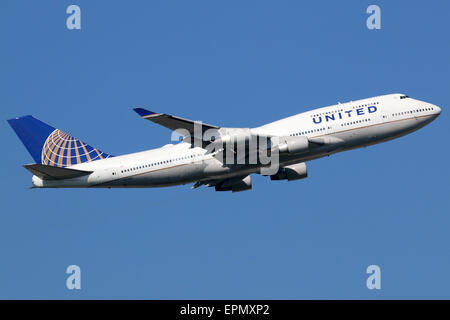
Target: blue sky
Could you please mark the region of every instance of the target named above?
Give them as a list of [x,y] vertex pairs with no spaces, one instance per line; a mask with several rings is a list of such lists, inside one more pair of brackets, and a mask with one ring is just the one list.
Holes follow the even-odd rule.
[[[267,177],[253,176],[253,190],[236,194],[215,192],[206,188],[191,190],[186,186],[158,189],[128,190],[30,190],[31,176],[22,166],[33,161],[5,120],[0,126],[4,156],[0,173],[2,201],[0,217],[0,298],[183,298],[188,299],[251,298],[262,299],[339,298],[450,298],[450,253],[450,214],[448,150],[450,43],[448,39],[450,3],[443,1],[43,1],[3,0],[0,4],[0,112],[3,119],[30,114],[108,153],[117,155],[157,147],[170,142],[171,131],[140,119],[131,109],[136,105],[222,126],[252,127],[321,106],[383,94],[401,92],[443,107],[440,118],[420,131],[394,141],[309,162],[309,179],[295,182],[271,182]],[[65,286],[67,265],[80,265],[82,273],[82,291],[68,291]],[[381,266],[382,290],[367,290],[365,268],[372,264]],[[72,3],[81,7],[82,30],[66,29],[66,7]],[[372,3],[381,6],[381,30],[367,30],[365,9]]]

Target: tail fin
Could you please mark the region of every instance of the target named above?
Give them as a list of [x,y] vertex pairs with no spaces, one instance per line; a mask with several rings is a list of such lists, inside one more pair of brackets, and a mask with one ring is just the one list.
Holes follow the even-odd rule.
[[7,121],[16,133],[31,155],[36,163],[41,164],[58,167],[67,167],[81,163],[107,158],[111,156],[97,149],[92,147],[60,130],[46,124],[29,115],[9,120]]

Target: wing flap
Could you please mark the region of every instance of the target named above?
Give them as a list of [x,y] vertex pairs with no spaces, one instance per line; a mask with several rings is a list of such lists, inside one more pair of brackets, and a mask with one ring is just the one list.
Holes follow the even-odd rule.
[[59,167],[52,166],[40,164],[31,164],[23,166],[32,173],[42,179],[50,180],[54,180],[67,179],[74,178],[90,174],[93,171],[86,171],[74,169]]

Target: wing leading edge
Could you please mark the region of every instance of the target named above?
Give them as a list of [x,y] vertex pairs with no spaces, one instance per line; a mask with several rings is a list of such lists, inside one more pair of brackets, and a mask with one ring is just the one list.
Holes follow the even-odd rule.
[[202,129],[202,133],[209,129],[219,129],[220,127],[203,123],[199,121],[195,121],[167,114],[160,113],[156,113],[142,108],[134,108],[133,110],[137,113],[143,118],[165,127],[174,131],[179,131],[179,129],[183,129],[188,131],[192,136],[194,133],[194,127],[197,126]]

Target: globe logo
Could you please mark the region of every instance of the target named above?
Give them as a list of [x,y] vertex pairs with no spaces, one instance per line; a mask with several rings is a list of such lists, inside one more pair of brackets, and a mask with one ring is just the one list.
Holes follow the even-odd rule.
[[59,167],[67,167],[86,162],[89,162],[110,157],[111,156],[98,150],[58,129],[55,129],[46,140],[42,149],[42,164]]

